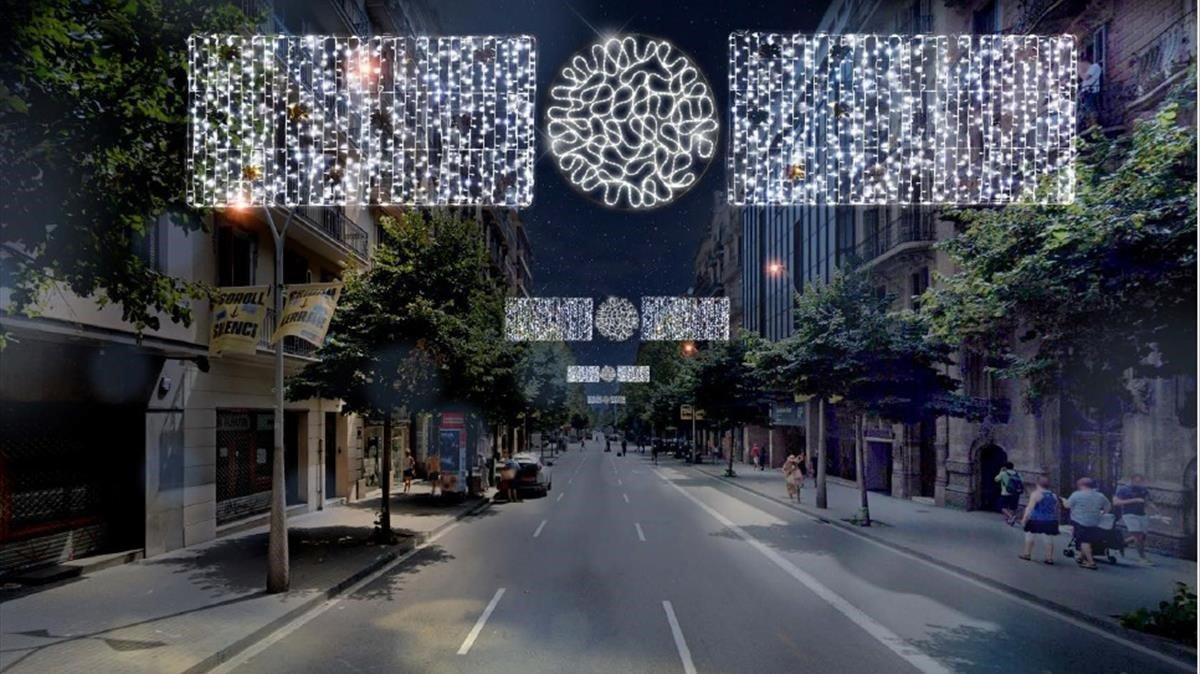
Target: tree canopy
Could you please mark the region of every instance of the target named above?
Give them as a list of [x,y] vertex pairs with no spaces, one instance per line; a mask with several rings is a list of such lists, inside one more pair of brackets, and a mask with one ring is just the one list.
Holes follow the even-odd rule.
[[1171,93],[1153,116],[1135,123],[1131,132],[1113,140],[1095,131],[1081,140],[1077,167],[1077,192],[1074,204],[1054,207],[1016,205],[997,209],[961,210],[950,214],[960,225],[960,235],[941,244],[959,269],[932,288],[921,305],[938,337],[989,353],[998,376],[1025,379],[1025,402],[1035,406],[1048,395],[1066,393],[1084,400],[1125,394],[1124,372],[1151,375],[1196,372],[1196,142],[1194,76],[1187,83]]
[[[185,211],[183,172],[187,139],[187,37],[194,32],[229,32],[249,29],[254,23],[232,3],[207,0],[36,0],[4,4],[0,59],[0,191],[3,195],[3,286],[13,289],[11,311],[35,313],[41,294],[51,282],[99,302],[116,304],[137,330],[160,327],[159,313],[184,324],[191,320],[190,298],[205,296],[209,288],[203,283],[171,277],[159,272],[144,253],[147,235],[162,213]],[[190,231],[201,227],[199,218],[175,218],[176,224]]]
[[755,333],[741,330],[732,339],[722,342],[710,342],[700,353],[696,367],[693,396],[697,407],[704,410],[707,418],[722,424],[738,425],[766,420],[765,405],[760,399],[762,394],[761,378],[748,361],[751,353],[763,346],[764,340]]

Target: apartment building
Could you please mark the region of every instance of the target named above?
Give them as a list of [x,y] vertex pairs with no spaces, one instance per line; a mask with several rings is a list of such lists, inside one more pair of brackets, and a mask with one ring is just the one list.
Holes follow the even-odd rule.
[[[1006,461],[1013,461],[1029,481],[1046,474],[1059,490],[1069,492],[1074,478],[1090,474],[1109,493],[1133,472],[1146,474],[1161,515],[1152,526],[1151,543],[1163,551],[1195,556],[1195,379],[1188,377],[1145,382],[1146,393],[1133,409],[1082,410],[1061,399],[1032,414],[1021,406],[1021,382],[999,380],[988,373],[985,354],[960,352],[954,374],[961,377],[964,393],[991,416],[983,422],[931,417],[919,424],[905,425],[870,419],[866,430],[869,488],[895,496],[962,508],[994,508],[998,492],[992,478]],[[816,33],[950,34],[979,33],[1074,34],[1080,48],[1080,126],[1099,124],[1109,134],[1122,134],[1136,117],[1153,108],[1169,87],[1186,74],[1195,57],[1196,4],[1179,0],[1012,1],[842,0],[830,5]],[[745,326],[773,340],[791,333],[790,292],[827,280],[834,269],[852,263],[871,270],[881,292],[893,296],[896,308],[917,308],[918,298],[938,275],[954,273],[951,261],[933,244],[955,235],[954,227],[930,207],[806,207],[743,210],[743,285]],[[831,405],[827,422],[831,475],[854,477],[852,420]],[[774,438],[754,428],[761,445]]]
[[[102,551],[135,550],[149,556],[206,541],[264,515],[268,508],[273,448],[273,347],[269,344],[271,316],[256,354],[209,356],[210,311],[207,303],[194,305],[194,322],[187,327],[162,319],[163,327],[138,336],[116,308],[52,288],[45,294],[36,319],[0,312],[0,324],[13,337],[0,358],[0,571],[66,560]],[[322,508],[330,498],[357,498],[377,481],[381,429],[353,415],[342,415],[336,399],[285,403],[286,501],[295,513]],[[162,273],[223,286],[269,285],[274,279],[274,244],[262,210],[246,209],[206,214],[205,229],[186,234],[176,220],[201,217],[192,213],[165,214],[146,238],[142,254]],[[348,268],[369,265],[382,209],[350,208],[294,208],[284,247],[284,283],[338,280]],[[434,13],[421,3],[392,0],[330,0],[275,3],[247,0],[244,8],[263,17],[262,32],[353,34],[437,32]],[[528,238],[514,212],[477,212],[494,271],[514,293],[527,294],[531,282]],[[296,373],[313,358],[314,346],[289,337],[284,340],[285,376]],[[415,432],[403,425],[396,429],[397,450],[427,445],[431,421],[426,417]],[[281,223],[288,212],[276,209],[273,216]],[[0,294],[0,309],[9,302],[6,290]]]

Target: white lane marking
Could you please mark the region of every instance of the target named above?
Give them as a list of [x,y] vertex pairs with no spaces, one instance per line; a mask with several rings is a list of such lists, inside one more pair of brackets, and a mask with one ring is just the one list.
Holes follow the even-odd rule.
[[673,638],[683,666],[685,674],[696,674],[696,669],[692,660],[690,651],[684,639],[681,629],[670,601],[664,600],[662,604],[667,616]]
[[565,494],[565,492],[560,492],[556,499],[556,502],[561,500]]
[[622,487],[623,483],[622,481],[619,477],[617,480],[617,485]]
[[218,674],[226,674],[239,668],[276,643],[285,638],[318,616],[339,603],[346,597],[352,596],[365,587],[435,542],[460,525],[456,522],[450,525],[414,548],[349,587],[337,596],[329,599],[316,606],[309,612],[302,614],[245,650],[209,671]]
[[569,485],[573,484],[573,478],[572,478],[568,480],[568,485]]
[[624,499],[625,502],[628,503],[630,502],[629,498],[627,494],[623,493],[622,495]]
[[701,501],[672,481],[667,483],[766,557],[782,570],[845,616],[886,647],[920,671],[925,672],[947,673],[951,671],[922,651],[916,648],[870,616],[821,583],[814,577],[797,567],[777,552],[750,535],[722,514]]
[[541,522],[533,534],[533,538],[538,538],[543,529],[547,525],[547,520],[542,520]]
[[[1117,635],[1071,616],[1063,614],[1055,610],[1011,593],[963,574],[953,569],[934,564],[928,560],[882,543],[865,534],[837,527],[829,527],[833,530],[871,544],[889,552],[922,564],[997,595],[1031,608],[1050,617],[1057,619],[1145,655],[1150,656],[1188,672],[1195,672],[1193,667],[1173,657]],[[817,522],[824,521],[819,517],[793,507],[795,512]],[[777,504],[774,500],[749,489],[749,493],[763,500]],[[679,488],[668,479],[660,474],[663,481]],[[723,482],[720,478],[708,475],[713,480]]]
[[482,630],[486,622],[496,607],[499,601],[505,592],[507,588],[499,588],[476,622],[472,629],[457,652],[458,656],[467,654]]
[[635,523],[636,532],[640,541],[645,542],[646,540],[644,533],[639,523]]

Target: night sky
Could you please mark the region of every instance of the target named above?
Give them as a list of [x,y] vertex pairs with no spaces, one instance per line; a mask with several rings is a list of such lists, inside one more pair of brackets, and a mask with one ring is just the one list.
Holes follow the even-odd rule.
[[[642,295],[684,295],[693,283],[693,256],[710,223],[714,191],[724,187],[725,130],[722,126],[719,148],[702,179],[687,193],[669,205],[647,212],[609,210],[574,190],[555,167],[543,144],[537,165],[533,206],[520,212],[532,244],[533,296],[592,296],[597,303],[610,294],[627,298],[637,305]],[[716,0],[668,4],[657,0],[586,1],[576,0],[452,0],[436,4],[443,34],[532,34],[538,43],[538,124],[542,129],[549,88],[560,67],[576,52],[595,42],[598,36],[626,32],[666,38],[690,56],[711,83],[722,125],[726,120],[728,33],[738,29],[813,31],[827,3],[798,0]],[[579,364],[629,364],[635,359],[637,337],[625,343],[601,341],[571,343]],[[602,393],[607,386],[591,385],[588,393]]]

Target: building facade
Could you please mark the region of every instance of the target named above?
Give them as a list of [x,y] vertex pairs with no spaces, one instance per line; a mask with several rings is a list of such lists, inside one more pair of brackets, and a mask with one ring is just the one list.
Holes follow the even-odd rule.
[[[0,288],[0,325],[9,336],[0,375],[0,572],[72,559],[97,552],[135,550],[149,556],[206,541],[264,516],[269,508],[273,454],[274,367],[269,316],[256,354],[209,355],[210,311],[207,302],[193,304],[193,323],[187,327],[163,317],[161,328],[138,335],[118,309],[50,287],[33,318],[8,313],[9,291]],[[342,414],[339,400],[285,402],[284,431],[287,505],[297,513],[322,508],[329,499],[358,499],[378,483],[382,429],[357,416]],[[205,216],[204,229],[187,234],[175,221],[195,214],[164,215],[145,238],[140,253],[161,273],[218,286],[271,285],[275,274],[274,243],[262,210],[224,211]],[[284,244],[283,283],[336,281],[348,268],[369,266],[384,208],[294,208]],[[357,34],[437,33],[433,12],[420,3],[377,0],[325,0],[313,3],[247,0],[242,7],[262,18],[261,32]],[[479,222],[494,273],[513,294],[529,294],[529,242],[521,221],[510,210],[467,213]],[[424,456],[432,429],[432,416],[424,415],[415,425],[397,424],[394,452],[412,448]],[[314,358],[314,346],[290,337],[284,340],[285,376],[293,375]],[[279,208],[271,214],[281,223],[289,214]]]
[[[940,505],[974,509],[994,508],[998,494],[993,478],[1005,461],[1013,461],[1029,481],[1046,474],[1058,490],[1069,493],[1077,476],[1093,476],[1109,494],[1132,473],[1145,473],[1161,516],[1152,523],[1151,542],[1160,550],[1195,557],[1196,450],[1195,377],[1141,382],[1134,406],[1088,411],[1058,399],[1034,414],[1022,406],[1022,382],[996,379],[989,373],[986,354],[961,351],[951,373],[962,380],[963,392],[992,414],[984,423],[943,417],[908,426],[869,419],[866,431],[868,487],[901,498],[923,498]],[[890,0],[841,0],[831,4],[815,33],[962,33],[1074,34],[1080,50],[1080,128],[1098,123],[1108,134],[1124,133],[1136,117],[1152,109],[1171,85],[1186,75],[1195,56],[1196,4],[1177,0],[1108,0],[1053,2]],[[933,245],[956,234],[954,226],[929,207],[810,207],[743,210],[743,287],[745,326],[773,340],[788,336],[791,329],[790,303],[783,296],[828,280],[834,269],[851,263],[870,270],[881,292],[893,297],[895,308],[917,309],[920,296],[938,276],[955,272],[950,259]],[[855,472],[851,418],[829,405],[827,424],[830,474],[853,479]]]

